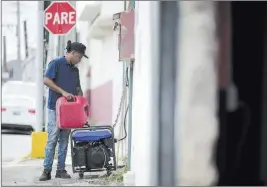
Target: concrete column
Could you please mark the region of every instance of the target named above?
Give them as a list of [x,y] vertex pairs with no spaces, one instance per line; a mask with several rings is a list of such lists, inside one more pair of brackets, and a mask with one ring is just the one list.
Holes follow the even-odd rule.
[[[157,128],[157,126],[152,126],[153,120],[153,99],[152,98],[154,94],[152,89],[154,81],[152,80],[152,76],[155,62],[152,56],[156,52],[154,43],[152,40],[155,36],[151,34],[157,26],[156,25],[157,8],[158,2],[154,1],[138,1],[136,2],[135,49],[135,60],[133,76],[134,81],[133,83],[132,118],[132,146],[131,171],[125,175],[125,185],[145,186],[156,185],[154,176],[157,169],[157,164],[154,159],[150,159],[154,156],[156,156],[154,146],[151,147],[152,139],[153,135],[151,131],[152,128]],[[151,168],[154,168],[154,172],[151,172]],[[150,21],[153,20],[153,23]]]
[[203,186],[210,185],[217,180],[216,170],[212,159],[214,144],[216,140],[218,132],[217,117],[217,99],[216,95],[217,85],[216,59],[217,53],[217,45],[216,30],[215,13],[216,3],[205,1],[180,1],[180,22],[178,56],[179,58],[178,77],[177,124],[179,124],[177,131],[178,135],[177,140],[180,143],[176,151],[179,156],[179,160],[176,167],[178,168],[178,180],[177,182],[179,186]]

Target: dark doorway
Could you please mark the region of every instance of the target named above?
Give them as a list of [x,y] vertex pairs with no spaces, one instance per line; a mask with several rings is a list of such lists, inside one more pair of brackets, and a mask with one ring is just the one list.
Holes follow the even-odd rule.
[[262,110],[263,96],[263,73],[265,57],[264,51],[265,45],[265,26],[266,2],[237,2],[231,2],[232,34],[231,41],[232,49],[231,61],[232,69],[232,80],[237,90],[238,106],[235,111],[227,111],[226,103],[228,98],[227,89],[220,91],[220,142],[218,143],[219,149],[217,149],[217,164],[220,176],[219,185],[264,185],[260,177],[261,165],[261,140],[262,120],[263,114]]

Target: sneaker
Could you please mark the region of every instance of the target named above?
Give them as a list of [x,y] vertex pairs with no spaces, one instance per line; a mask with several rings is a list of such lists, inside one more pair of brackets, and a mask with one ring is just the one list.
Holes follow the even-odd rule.
[[71,178],[71,177],[67,172],[66,170],[57,170],[56,172],[56,176],[54,177],[58,178],[67,179]]
[[44,169],[43,173],[42,174],[39,179],[39,181],[46,181],[51,179],[51,170],[49,169]]

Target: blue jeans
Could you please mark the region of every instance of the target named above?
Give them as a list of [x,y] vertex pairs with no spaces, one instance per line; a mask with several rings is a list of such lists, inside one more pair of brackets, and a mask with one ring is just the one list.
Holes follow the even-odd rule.
[[59,129],[56,124],[56,111],[52,110],[48,110],[48,124],[47,128],[48,134],[48,138],[45,151],[45,157],[43,165],[45,169],[52,169],[53,162],[55,154],[55,149],[58,141],[59,144],[58,147],[58,160],[57,169],[65,169],[65,163],[68,147],[70,129]]

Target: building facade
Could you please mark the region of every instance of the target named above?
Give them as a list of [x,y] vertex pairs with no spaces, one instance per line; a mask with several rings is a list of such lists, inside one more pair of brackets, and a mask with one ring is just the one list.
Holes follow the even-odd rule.
[[[212,160],[213,148],[217,135],[216,100],[216,76],[214,64],[216,54],[215,31],[215,5],[211,2],[179,2],[181,14],[179,18],[179,30],[177,34],[180,39],[177,54],[179,54],[178,63],[178,100],[173,103],[176,107],[176,135],[177,151],[175,167],[177,171],[176,184],[181,185],[210,185],[216,180],[217,174]],[[132,181],[128,184],[137,185],[157,185],[156,178],[159,166],[157,160],[157,135],[153,134],[159,122],[154,120],[158,117],[154,113],[156,106],[153,99],[157,87],[153,79],[156,62],[152,54],[157,54],[153,45],[158,27],[153,27],[152,22],[159,18],[155,12],[158,2],[139,1],[135,3],[135,46],[132,99],[131,115],[132,119],[132,131],[128,133],[128,137],[117,145],[119,149],[119,160],[126,156],[130,161],[130,170],[125,176]],[[91,123],[112,125],[117,116],[124,87],[126,70],[130,63],[119,61],[118,34],[114,28],[115,22],[112,18],[114,14],[127,10],[130,2],[116,1],[110,2],[103,1],[82,5],[79,17],[80,24],[87,23],[86,28],[80,27],[79,34],[88,47],[89,60],[85,60],[80,63],[83,88],[87,93],[91,109]],[[123,137],[123,128],[124,118],[129,100],[123,104],[119,122],[115,129],[117,138]],[[201,94],[199,89],[202,84],[208,86]],[[190,54],[194,47],[195,55]],[[196,74],[199,69],[204,70]],[[127,96],[131,90],[127,89]],[[129,121],[127,117],[126,121],[128,126]],[[130,138],[132,143],[127,143]]]

